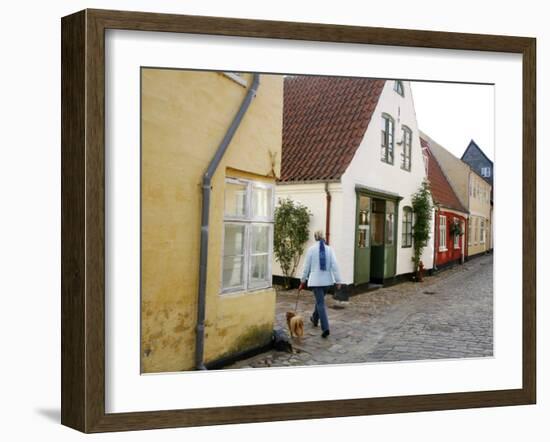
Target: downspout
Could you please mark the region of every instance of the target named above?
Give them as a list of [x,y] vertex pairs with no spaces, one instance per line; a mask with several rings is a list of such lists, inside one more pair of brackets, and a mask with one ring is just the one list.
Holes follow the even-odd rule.
[[195,361],[196,368],[200,370],[205,370],[204,359],[204,348],[206,293],[206,286],[208,254],[209,216],[210,206],[211,184],[213,176],[242,120],[256,94],[259,84],[259,74],[253,74],[253,81],[239,109],[210,162],[202,180],[202,199],[201,222],[200,249],[199,286],[197,315]]
[[329,189],[329,183],[325,182],[326,204],[326,219],[325,236],[326,244],[329,245],[330,243],[330,224],[331,202],[331,195]]
[[465,245],[465,239],[466,235],[465,231],[466,229],[466,225],[465,221],[461,221],[462,228],[463,234],[461,240],[461,264],[464,264],[465,260],[465,251],[464,253]]
[[467,235],[466,241],[465,244],[465,261],[469,256],[469,251],[470,239],[469,237],[471,228],[470,223],[471,222],[470,213],[468,213],[466,217],[466,220],[467,224],[465,232],[465,236]]
[[[434,213],[435,214],[434,219],[434,239],[433,243],[434,243],[433,265],[433,272],[437,271],[437,251],[439,247],[439,243],[440,239],[437,234],[438,233],[439,225],[439,207],[436,205]],[[436,241],[437,239],[437,243],[436,245]]]

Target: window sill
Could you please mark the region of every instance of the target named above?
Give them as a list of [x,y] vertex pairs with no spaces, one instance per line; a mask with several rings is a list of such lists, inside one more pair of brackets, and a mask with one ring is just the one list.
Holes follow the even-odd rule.
[[274,290],[272,285],[266,285],[266,286],[250,288],[251,289],[239,289],[223,291],[222,291],[218,294],[223,297],[242,296],[250,294],[253,294],[260,291],[264,291],[269,289],[273,289]]
[[440,252],[445,252],[449,250],[445,247],[446,248],[441,248],[441,247],[437,250]]

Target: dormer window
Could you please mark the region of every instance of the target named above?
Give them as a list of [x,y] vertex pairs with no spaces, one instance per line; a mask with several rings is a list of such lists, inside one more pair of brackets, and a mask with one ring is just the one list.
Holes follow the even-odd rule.
[[491,175],[491,171],[490,167],[482,167],[481,170],[481,176],[489,178]]
[[403,82],[399,80],[396,80],[394,83],[394,91],[398,93],[400,95],[404,97],[404,89]]

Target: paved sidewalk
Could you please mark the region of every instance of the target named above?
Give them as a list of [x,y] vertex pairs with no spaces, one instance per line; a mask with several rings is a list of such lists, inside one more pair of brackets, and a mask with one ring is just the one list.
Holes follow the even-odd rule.
[[[281,352],[273,350],[233,364],[225,368],[245,368],[310,365],[451,358],[482,357],[493,356],[493,272],[492,255],[487,255],[426,278],[424,282],[419,284],[408,282],[351,297],[348,302],[335,301],[330,294],[326,296],[331,334],[327,339],[320,338],[321,330],[312,326],[308,319],[313,307],[313,294],[308,291],[301,291],[298,311],[304,318],[305,332],[303,337],[292,339],[293,353]],[[285,313],[294,310],[297,291],[278,291],[276,320],[278,327],[287,331]]]

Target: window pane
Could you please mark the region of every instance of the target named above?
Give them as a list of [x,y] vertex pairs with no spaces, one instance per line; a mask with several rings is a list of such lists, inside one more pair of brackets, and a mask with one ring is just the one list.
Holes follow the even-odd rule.
[[382,120],[382,130],[381,135],[382,133],[381,148],[381,159],[382,161],[386,161],[387,144],[388,143],[387,134],[387,119],[383,117]]
[[444,216],[440,216],[439,220],[440,222],[440,230],[439,228],[440,234],[440,248],[446,248],[446,238],[447,240],[446,226],[447,218]]
[[246,216],[246,193],[247,187],[245,184],[233,183],[227,182],[225,190],[225,215],[242,217]]
[[386,204],[386,244],[389,245],[393,244],[394,236],[394,221],[395,205],[393,202],[387,201]]
[[236,256],[234,257],[225,257],[223,260],[223,289],[242,287],[243,283],[244,257],[240,256]]
[[409,207],[405,207],[403,210],[402,233],[402,246],[407,247],[412,245],[412,211]]
[[265,283],[268,279],[268,254],[262,255],[252,256],[251,258],[250,281],[251,285],[257,285],[260,283]]
[[389,214],[386,214],[386,244],[389,245],[393,244],[393,216],[395,216],[391,213],[387,213]]
[[266,218],[271,216],[272,194],[271,188],[266,188],[254,187],[252,194],[252,209],[253,217],[262,217]]
[[382,117],[382,142],[381,157],[382,161],[387,162],[393,165],[394,131],[394,123],[390,116],[384,115]]
[[251,253],[269,253],[270,226],[266,225],[254,225],[251,227],[252,237],[252,242]]
[[384,213],[373,213],[371,218],[372,238],[372,245],[374,246],[383,245],[384,220]]
[[244,252],[245,226],[237,224],[225,224],[224,247],[224,255],[225,257],[237,255],[242,255]]

